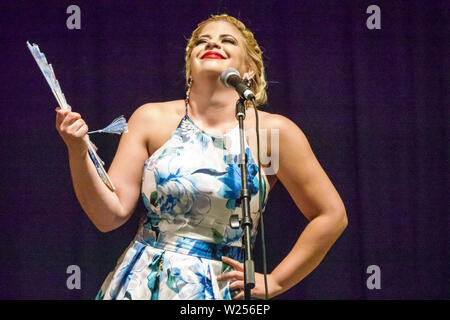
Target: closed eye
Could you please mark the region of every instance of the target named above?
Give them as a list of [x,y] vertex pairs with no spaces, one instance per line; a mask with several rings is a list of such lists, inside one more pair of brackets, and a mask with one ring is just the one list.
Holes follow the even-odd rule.
[[223,39],[223,42],[228,42],[232,44],[235,44],[235,41],[232,39]]
[[207,41],[203,39],[199,39],[201,40],[197,40],[195,43],[195,45],[200,45],[198,44],[204,43]]
[[[203,43],[206,43],[206,40],[204,39],[200,39],[196,41],[195,44],[196,46]],[[223,39],[222,42],[227,42],[232,44],[236,44],[236,42],[232,39]]]

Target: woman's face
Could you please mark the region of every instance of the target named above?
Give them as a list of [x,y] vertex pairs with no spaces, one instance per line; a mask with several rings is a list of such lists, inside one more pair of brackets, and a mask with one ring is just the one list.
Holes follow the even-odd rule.
[[201,31],[193,49],[190,58],[191,71],[190,72],[194,82],[197,77],[216,75],[219,77],[223,70],[230,67],[234,68],[239,71],[242,75],[248,71],[246,60],[247,54],[244,48],[244,39],[239,30],[229,23],[224,21],[215,21],[207,24]]

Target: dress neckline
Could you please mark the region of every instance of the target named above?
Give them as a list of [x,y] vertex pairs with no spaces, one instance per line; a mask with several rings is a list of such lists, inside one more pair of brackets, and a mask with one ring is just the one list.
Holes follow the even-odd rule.
[[213,138],[223,138],[223,137],[231,135],[235,131],[239,129],[239,124],[238,124],[232,129],[227,131],[225,134],[221,135],[217,135],[206,132],[201,128],[189,117],[188,112],[188,104],[186,101],[185,106],[185,114],[184,118],[188,120],[196,128],[203,134]]
[[239,124],[237,125],[232,129],[226,132],[225,134],[221,135],[215,135],[211,133],[206,132],[202,129],[187,115],[184,117],[197,129],[203,134],[210,137],[215,138],[223,138],[223,137],[231,135],[233,132],[238,130],[239,126]]

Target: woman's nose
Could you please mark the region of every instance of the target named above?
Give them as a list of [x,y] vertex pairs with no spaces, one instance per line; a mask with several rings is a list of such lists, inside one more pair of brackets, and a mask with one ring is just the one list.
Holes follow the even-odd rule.
[[220,44],[214,40],[213,39],[209,39],[206,46],[208,48],[212,48],[216,47],[220,48]]

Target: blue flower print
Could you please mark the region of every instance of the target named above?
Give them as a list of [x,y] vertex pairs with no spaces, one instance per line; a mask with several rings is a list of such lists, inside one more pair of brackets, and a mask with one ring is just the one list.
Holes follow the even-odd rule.
[[[219,192],[220,196],[224,198],[229,199],[226,204],[226,208],[234,210],[241,205],[240,196],[240,192],[242,187],[241,182],[241,170],[238,163],[238,155],[234,155],[230,157],[230,155],[224,156],[224,161],[227,161],[227,159],[231,159],[231,161],[228,161],[228,165],[226,169],[226,174],[222,177],[217,179],[223,183],[223,186]],[[256,175],[258,171],[257,167],[255,163],[247,162],[247,176],[248,186],[251,196],[255,195],[258,191],[259,187],[259,181]],[[246,151],[247,158],[250,159],[250,150],[247,146]]]

